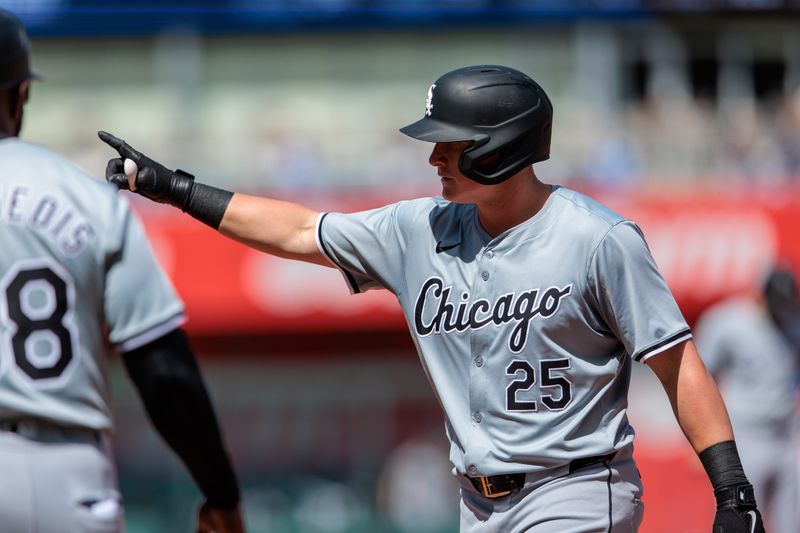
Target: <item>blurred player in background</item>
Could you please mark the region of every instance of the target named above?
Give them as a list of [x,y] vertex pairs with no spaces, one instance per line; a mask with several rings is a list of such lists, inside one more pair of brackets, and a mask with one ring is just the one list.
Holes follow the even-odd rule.
[[800,300],[797,281],[790,270],[780,268],[771,271],[757,293],[750,297],[736,296],[709,308],[699,320],[695,331],[699,349],[709,370],[717,380],[729,411],[743,463],[753,483],[757,498],[765,512],[765,520],[772,530],[783,533],[800,533],[800,495],[797,464],[796,411],[797,373],[800,366]]
[[725,407],[693,344],[690,331],[635,224],[580,193],[540,182],[531,165],[549,158],[553,108],[543,89],[525,73],[499,65],[478,65],[447,72],[429,87],[423,118],[400,130],[411,137],[435,143],[429,161],[441,178],[442,196],[406,201],[359,213],[318,213],[301,205],[226,191],[197,182],[185,171],[168,169],[107,132],[99,136],[120,154],[108,162],[106,177],[119,186],[179,208],[226,235],[263,252],[340,269],[353,294],[378,287],[392,291],[400,302],[427,376],[445,412],[451,459],[460,487],[460,525],[464,532],[528,531],[550,533],[599,531],[630,532],[638,530],[643,514],[641,481],[633,459],[634,431],[627,419],[627,395],[633,361],[646,363],[661,381],[681,427],[709,474],[717,500],[714,533],[751,533],[764,531],[753,490],[741,466]]
[[18,139],[33,74],[29,67],[29,44],[23,26],[11,13],[0,11],[0,268],[0,532],[5,533],[88,533],[124,531],[124,517],[109,440],[112,428],[108,368],[113,345],[122,353],[124,364],[156,429],[183,461],[206,497],[198,515],[198,532],[235,533],[243,531],[239,508],[239,490],[198,365],[181,326],[184,319],[184,307],[151,251],[141,224],[114,188],[89,176],[56,153]]

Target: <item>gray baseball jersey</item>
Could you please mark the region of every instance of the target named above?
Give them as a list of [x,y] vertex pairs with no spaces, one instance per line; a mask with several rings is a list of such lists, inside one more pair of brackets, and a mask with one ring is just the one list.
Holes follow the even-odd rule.
[[109,341],[124,351],[133,350],[178,327],[183,320],[183,306],[166,275],[157,264],[138,219],[112,185],[91,178],[66,159],[42,147],[13,138],[0,141],[0,327],[0,419],[41,418],[60,424],[103,430],[111,427],[106,361],[111,351]]
[[793,349],[769,317],[765,309],[748,299],[740,298],[719,303],[705,312],[697,324],[696,333],[698,349],[709,371],[720,378],[720,389],[734,425],[768,425],[788,426],[794,414],[794,382],[798,361]]
[[474,205],[450,203],[438,197],[399,202],[382,208],[353,214],[325,213],[318,218],[318,246],[343,272],[353,293],[383,287],[397,295],[428,378],[446,414],[447,433],[451,443],[450,458],[458,472],[474,475],[543,471],[564,465],[576,458],[605,454],[631,444],[634,435],[625,413],[632,360],[643,361],[690,337],[690,330],[654,262],[638,227],[590,198],[565,188],[555,187],[543,208],[531,219],[493,238],[481,228]]

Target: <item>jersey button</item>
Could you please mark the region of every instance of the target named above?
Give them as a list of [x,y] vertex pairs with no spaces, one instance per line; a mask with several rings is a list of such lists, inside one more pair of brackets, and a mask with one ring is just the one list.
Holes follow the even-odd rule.
[[485,256],[489,259],[492,259],[494,256],[494,252],[490,250],[489,250],[485,252]]
[[468,474],[472,476],[473,476],[477,475],[478,471],[476,467],[474,465],[470,465],[468,468]]
[[473,415],[473,419],[476,423],[480,423],[482,420],[482,414],[479,412],[475,412]]
[[477,356],[475,359],[475,365],[478,367],[482,367],[484,362],[482,356]]
[[487,271],[483,271],[481,274],[481,278],[485,281],[489,279],[489,274]]

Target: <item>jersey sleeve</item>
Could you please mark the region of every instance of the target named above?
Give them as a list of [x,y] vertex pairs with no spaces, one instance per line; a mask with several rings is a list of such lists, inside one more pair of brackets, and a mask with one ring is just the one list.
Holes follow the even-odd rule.
[[342,271],[352,294],[371,289],[386,288],[396,293],[402,278],[402,254],[405,246],[398,226],[399,204],[393,204],[381,208],[349,214],[335,213],[323,213],[317,221],[317,245],[330,261]]
[[597,304],[601,317],[635,360],[642,362],[675,345],[691,338],[691,332],[665,281],[659,272],[640,229],[633,222],[623,221],[614,225],[601,240],[590,260],[587,279],[589,288]]
[[119,229],[118,238],[107,251],[106,280],[104,295],[104,310],[109,332],[109,340],[124,352],[136,349],[172,331],[184,322],[184,306],[174,289],[168,277],[156,259],[141,223],[127,206],[127,202],[123,202],[115,217]]

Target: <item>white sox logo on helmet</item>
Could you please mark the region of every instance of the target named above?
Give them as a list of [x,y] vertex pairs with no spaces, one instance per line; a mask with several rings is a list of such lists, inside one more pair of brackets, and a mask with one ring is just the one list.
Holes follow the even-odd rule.
[[[492,323],[499,326],[512,321],[518,321],[509,338],[509,349],[514,353],[521,352],[526,343],[530,322],[534,317],[548,318],[556,313],[563,298],[571,293],[572,283],[562,287],[551,286],[544,290],[533,289],[518,293],[509,293],[499,296],[494,303],[482,298],[470,303],[470,295],[465,290],[461,296],[462,301],[456,304],[449,302],[452,286],[445,287],[444,281],[437,277],[430,277],[422,286],[415,304],[414,323],[417,332],[421,337],[436,333],[456,331],[462,332],[468,329],[478,329]],[[429,318],[423,316],[427,298],[438,301],[435,314]]]
[[433,91],[436,86],[435,82],[430,87],[427,94],[426,105],[426,110],[425,112],[426,116],[431,116],[432,112],[433,105],[432,101],[433,95]]

